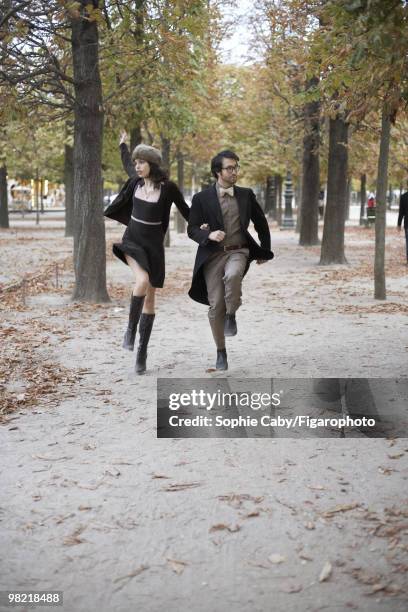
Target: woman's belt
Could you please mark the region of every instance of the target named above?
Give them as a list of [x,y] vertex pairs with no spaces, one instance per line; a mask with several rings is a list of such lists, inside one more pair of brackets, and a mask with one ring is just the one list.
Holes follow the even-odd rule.
[[155,222],[150,222],[146,221],[136,218],[135,218],[132,214],[131,219],[137,222],[149,225],[161,225],[162,223],[161,221]]

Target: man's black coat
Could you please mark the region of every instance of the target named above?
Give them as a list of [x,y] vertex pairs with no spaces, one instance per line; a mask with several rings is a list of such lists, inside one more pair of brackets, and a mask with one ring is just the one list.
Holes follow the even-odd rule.
[[[222,251],[222,247],[216,242],[208,239],[210,232],[218,230],[224,231],[223,218],[218,198],[215,184],[210,187],[194,195],[192,202],[187,230],[189,237],[199,244],[196,256],[192,282],[189,295],[192,299],[200,303],[209,304],[206,284],[203,272],[203,266],[209,257],[218,251]],[[267,220],[251,189],[234,186],[234,193],[238,203],[241,226],[249,248],[249,256],[245,275],[252,260],[270,260],[275,256],[270,249],[270,233]],[[248,228],[250,220],[252,220],[260,241],[260,247],[249,233]],[[199,228],[204,224],[209,224],[209,230],[203,230]]]
[[408,192],[404,192],[400,197],[399,211],[398,222],[398,226],[401,226],[403,219],[404,221],[404,228],[408,228]]

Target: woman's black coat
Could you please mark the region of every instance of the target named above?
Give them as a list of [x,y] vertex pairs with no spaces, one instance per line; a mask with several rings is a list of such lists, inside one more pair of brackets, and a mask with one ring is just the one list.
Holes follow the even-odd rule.
[[[199,244],[196,256],[191,287],[188,295],[194,300],[200,303],[209,304],[206,284],[203,272],[203,266],[209,257],[218,251],[222,251],[222,247],[216,242],[208,239],[210,232],[218,230],[224,230],[223,218],[215,184],[193,196],[187,232],[189,237]],[[271,244],[269,226],[266,218],[251,189],[234,186],[234,193],[238,203],[241,227],[249,247],[249,256],[245,275],[252,260],[270,260],[275,256],[270,249]],[[259,246],[248,231],[249,221],[253,222],[260,241]],[[201,224],[209,224],[209,230],[200,229]]]
[[[125,225],[129,225],[133,204],[133,194],[136,184],[143,180],[139,177],[131,177],[124,185],[116,198],[104,211],[104,216],[115,220]],[[165,181],[161,187],[162,191],[160,195],[160,199],[164,204],[164,211],[162,219],[162,223],[163,233],[165,234],[168,228],[171,205],[174,203],[184,218],[188,222],[190,209],[186,203],[182,194],[175,183],[171,181]]]

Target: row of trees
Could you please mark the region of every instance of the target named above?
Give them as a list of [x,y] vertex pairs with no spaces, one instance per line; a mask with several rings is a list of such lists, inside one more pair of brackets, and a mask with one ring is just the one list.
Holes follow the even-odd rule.
[[[408,173],[407,63],[407,3],[402,0],[261,0],[252,15],[253,45],[256,55],[249,66],[229,66],[219,63],[219,44],[230,24],[221,18],[234,0],[49,0],[1,0],[0,27],[1,62],[0,86],[0,204],[4,203],[4,182],[8,164],[16,172],[64,179],[67,195],[66,233],[74,235],[75,299],[98,301],[107,299],[105,272],[105,238],[101,204],[103,179],[119,184],[124,179],[117,148],[119,130],[125,126],[131,134],[131,147],[144,140],[162,149],[164,162],[183,188],[184,180],[199,184],[208,178],[208,158],[220,148],[234,148],[243,160],[243,181],[265,184],[266,210],[271,210],[282,187],[282,178],[289,168],[297,183],[300,202],[299,229],[301,246],[318,244],[318,197],[321,185],[327,182],[327,199],[320,263],[345,263],[344,234],[346,204],[352,178],[361,178],[363,198],[367,184],[377,183],[375,297],[385,299],[384,256],[385,228],[385,201],[388,178],[399,185]],[[7,224],[4,206],[0,206],[0,224]],[[396,135],[390,146],[390,125]]]
[[102,211],[102,171],[106,179],[119,177],[117,143],[118,125],[130,129],[132,147],[144,138],[162,147],[165,166],[170,167],[171,144],[181,164],[192,140],[196,124],[203,116],[203,99],[211,96],[211,75],[217,43],[222,35],[217,1],[197,0],[74,1],[68,0],[2,0],[0,23],[1,49],[0,90],[2,106],[0,122],[4,127],[0,135],[2,176],[6,174],[6,167],[47,170],[48,177],[57,158],[64,160],[64,174],[67,191],[67,233],[73,232],[76,281],[74,299],[102,301],[107,299],[105,271],[105,238]]
[[[283,145],[283,163],[298,166],[297,180],[301,183],[300,230],[300,245],[318,244],[318,200],[321,183],[327,178],[327,196],[320,264],[345,263],[344,233],[349,187],[353,176],[360,176],[363,198],[368,178],[375,178],[377,201],[376,212],[375,297],[383,300],[386,296],[384,266],[385,216],[388,179],[400,185],[408,175],[407,151],[408,119],[406,111],[408,99],[408,3],[403,0],[263,0],[253,22],[255,39],[263,43],[261,69],[266,73],[260,78],[269,85],[268,108],[273,109],[266,124],[274,133],[277,120],[279,138],[268,137],[277,146],[272,158],[279,159],[279,148]],[[392,146],[390,137],[392,124],[398,136]],[[389,158],[392,162],[392,172],[389,178]],[[285,108],[287,121],[281,122]],[[292,159],[288,156],[287,147],[292,151]],[[279,103],[284,105],[276,115]]]

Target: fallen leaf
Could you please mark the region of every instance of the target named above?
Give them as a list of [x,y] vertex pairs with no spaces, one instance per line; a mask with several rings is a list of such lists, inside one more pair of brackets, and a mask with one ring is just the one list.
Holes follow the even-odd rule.
[[253,510],[255,511],[250,512],[242,517],[245,518],[251,518],[260,516],[260,512],[257,510]]
[[275,498],[276,502],[291,510],[293,515],[297,515],[298,513],[297,509],[294,506],[280,500],[276,497]]
[[273,564],[279,564],[283,563],[286,559],[287,558],[277,553],[276,553],[269,555],[268,560]]
[[396,470],[392,468],[384,467],[380,466],[378,469],[379,472],[384,475],[391,475],[393,471],[394,473]]
[[187,565],[187,563],[183,561],[169,558],[167,558],[167,561],[171,568],[176,574],[180,575],[184,570]]
[[124,575],[125,576],[118,577],[113,580],[113,583],[117,583],[123,580],[127,581],[134,577],[138,576],[140,574],[144,571],[150,568],[149,567],[148,565],[143,565],[143,564],[128,574]]
[[201,486],[201,482],[191,482],[189,483],[174,483],[162,488],[163,491],[180,491]]
[[339,512],[346,512],[354,509],[360,507],[360,504],[356,502],[349,504],[342,504],[338,505],[333,508],[321,513],[321,516],[328,518]]
[[253,502],[257,504],[261,503],[264,499],[264,496],[253,496],[249,494],[238,494],[232,493],[230,494],[218,496],[218,500],[227,502],[230,505],[235,508],[240,508],[244,502],[249,501]]
[[115,477],[119,477],[121,474],[121,473],[118,469],[111,467],[105,471],[104,475]]
[[85,450],[96,450],[96,444],[92,443],[85,443],[82,448]]
[[64,538],[63,543],[63,544],[67,546],[71,546],[79,544],[85,542],[85,540],[79,537],[82,532],[84,531],[85,527],[79,527],[72,534]]
[[48,461],[58,461],[69,460],[73,458],[72,456],[66,456],[56,457],[41,455],[32,455],[32,458],[37,459]]
[[378,583],[373,585],[371,591],[366,594],[374,594],[385,589],[386,589],[387,585],[385,584]]
[[220,523],[212,526],[209,531],[212,532],[223,530],[226,530],[232,533],[240,530],[240,526],[238,524],[231,526],[226,524]]
[[330,562],[326,561],[320,573],[319,578],[319,582],[323,582],[327,580],[331,576],[332,572],[332,566]]
[[62,516],[56,519],[56,524],[60,524],[69,518],[71,518],[75,516],[75,513],[69,513],[69,514]]
[[270,565],[262,562],[247,561],[248,565],[254,566],[255,567],[259,567],[265,569],[270,570]]

